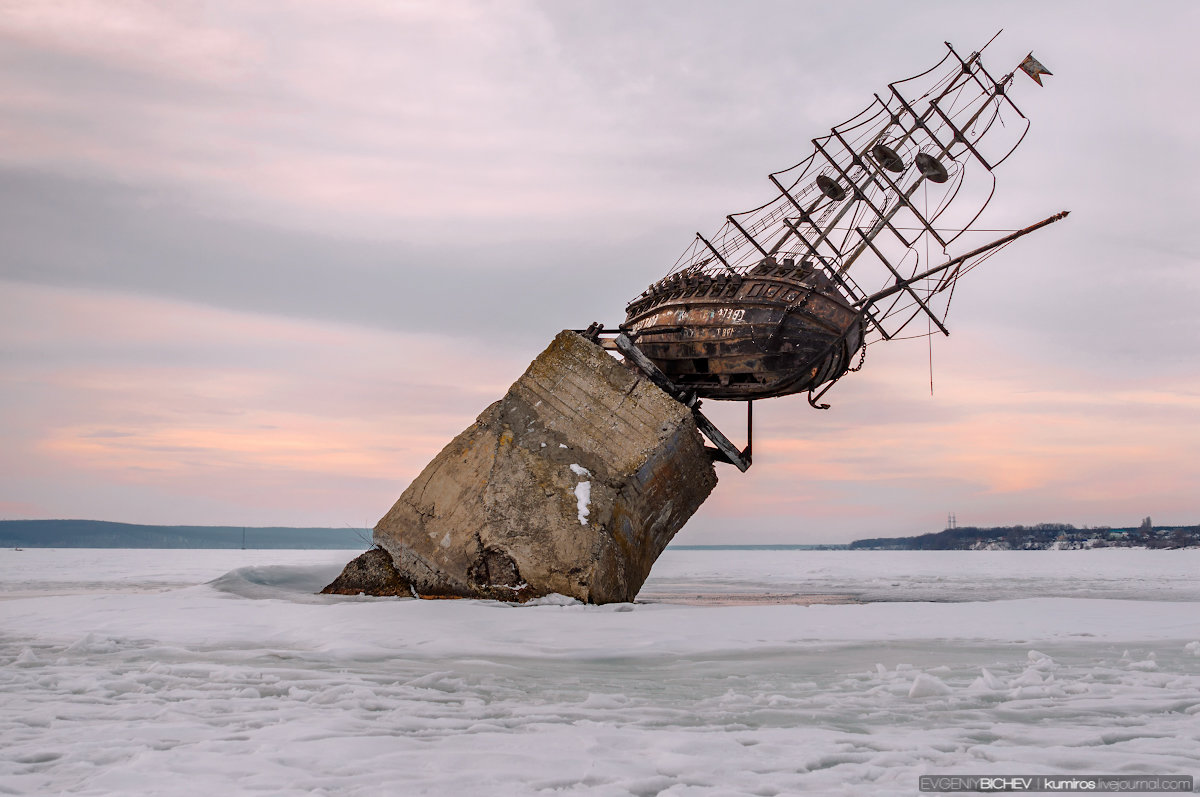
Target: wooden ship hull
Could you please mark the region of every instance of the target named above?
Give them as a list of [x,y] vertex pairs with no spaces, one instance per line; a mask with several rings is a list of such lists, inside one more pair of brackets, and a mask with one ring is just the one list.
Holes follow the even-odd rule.
[[645,355],[677,385],[704,399],[745,400],[775,397],[807,391],[837,379],[847,371],[863,344],[862,316],[824,274],[808,266],[765,262],[743,274],[699,275],[676,274],[653,285],[629,305],[623,329]]

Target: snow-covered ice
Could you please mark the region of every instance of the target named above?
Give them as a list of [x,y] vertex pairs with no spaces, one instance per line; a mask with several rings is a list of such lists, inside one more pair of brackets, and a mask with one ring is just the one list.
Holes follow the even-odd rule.
[[[666,551],[645,589],[657,602],[594,607],[555,597],[525,607],[478,601],[427,601],[314,595],[355,552],[0,550],[0,793],[106,795],[272,794],[277,795],[481,794],[646,795],[916,794],[920,774],[1200,774],[1200,551],[1105,550],[1063,552]],[[691,594],[836,594],[862,602],[827,605],[691,605],[677,601]]]

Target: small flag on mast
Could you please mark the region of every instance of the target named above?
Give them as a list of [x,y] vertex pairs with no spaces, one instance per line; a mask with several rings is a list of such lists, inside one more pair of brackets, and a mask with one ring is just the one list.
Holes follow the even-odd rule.
[[1020,68],[1034,80],[1040,86],[1044,85],[1039,75],[1051,75],[1053,74],[1030,53],[1020,64]]

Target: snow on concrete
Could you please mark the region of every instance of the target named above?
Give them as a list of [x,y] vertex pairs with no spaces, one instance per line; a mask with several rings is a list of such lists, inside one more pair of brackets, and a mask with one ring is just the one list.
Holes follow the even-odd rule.
[[576,485],[573,491],[577,501],[577,516],[581,525],[587,525],[590,509],[591,481],[582,481]]
[[[667,551],[646,588],[667,596],[688,591],[825,591],[892,598],[861,604],[697,606],[665,602],[594,607],[561,598],[531,605],[314,595],[344,564],[346,551],[0,551],[0,792],[23,794],[132,794],[265,793],[282,795],[469,794],[523,795],[916,794],[919,774],[1194,773],[1200,768],[1200,625],[1195,583],[1200,551],[968,552],[961,556],[842,552]],[[904,583],[920,601],[904,602]]]
[[[590,480],[583,480],[576,485],[573,491],[577,501],[577,516],[581,525],[587,525],[590,509],[591,484]],[[570,470],[581,478],[591,476],[590,471],[578,464],[570,464]]]

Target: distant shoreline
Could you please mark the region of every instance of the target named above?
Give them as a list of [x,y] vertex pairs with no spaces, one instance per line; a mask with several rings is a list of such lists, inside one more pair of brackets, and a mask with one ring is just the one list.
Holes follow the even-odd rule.
[[[364,550],[373,546],[371,528],[218,526],[178,526],[135,524],[70,519],[66,520],[0,520],[0,548],[229,549],[268,550]],[[1019,526],[986,528],[962,527],[919,536],[863,539],[843,544],[670,544],[670,551],[821,551],[870,550],[898,551],[915,550],[1073,550],[1112,547],[1172,549],[1200,547],[1200,526],[1155,526],[1144,524],[1140,527],[1077,529],[1067,524],[1041,524],[1029,527]]]
[[1154,526],[1148,516],[1139,527],[1119,528],[1103,527],[1078,529],[1069,524],[1043,523],[1032,526],[980,527],[963,527],[949,528],[939,532],[909,537],[863,539],[852,542],[847,547],[854,550],[1074,550],[1113,547],[1158,549],[1176,549],[1200,547],[1200,526]]
[[170,526],[133,524],[86,520],[1,520],[0,525],[0,548],[108,548],[131,549],[238,549],[257,550],[310,549],[333,550],[364,550],[372,546],[370,529],[348,528],[263,527],[241,526]]

